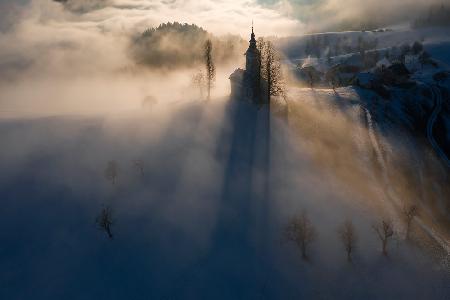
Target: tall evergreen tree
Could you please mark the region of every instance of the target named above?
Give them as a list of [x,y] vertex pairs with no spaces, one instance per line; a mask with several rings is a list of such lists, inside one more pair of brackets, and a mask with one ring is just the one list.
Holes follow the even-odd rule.
[[211,40],[208,39],[205,44],[204,49],[204,57],[206,69],[207,88],[208,92],[208,100],[210,100],[211,96],[211,89],[213,85],[215,80],[216,74],[215,66],[212,54],[213,48]]

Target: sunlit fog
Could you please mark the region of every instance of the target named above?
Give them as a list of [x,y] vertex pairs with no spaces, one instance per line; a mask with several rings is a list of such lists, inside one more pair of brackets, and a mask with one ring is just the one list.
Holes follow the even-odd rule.
[[450,299],[450,3],[446,0],[235,0],[0,0],[0,293],[0,299]]

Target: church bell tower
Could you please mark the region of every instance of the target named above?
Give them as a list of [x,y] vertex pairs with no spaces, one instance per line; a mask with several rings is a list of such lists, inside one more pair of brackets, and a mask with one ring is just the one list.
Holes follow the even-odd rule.
[[249,42],[249,47],[245,54],[246,56],[246,72],[248,83],[250,86],[251,95],[249,95],[253,102],[259,102],[261,85],[260,71],[261,63],[261,54],[257,47],[254,31],[253,24],[252,25],[252,29],[251,38]]

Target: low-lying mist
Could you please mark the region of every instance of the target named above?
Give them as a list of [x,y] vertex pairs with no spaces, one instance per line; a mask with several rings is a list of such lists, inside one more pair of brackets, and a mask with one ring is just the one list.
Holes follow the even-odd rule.
[[[374,111],[356,94],[350,94],[344,89],[337,92],[329,91],[312,91],[305,89],[302,96],[293,94],[289,107],[288,119],[290,126],[319,169],[323,170],[342,183],[343,189],[348,191],[365,206],[380,216],[385,216],[397,222],[397,231],[405,233],[404,208],[416,204],[421,210],[420,219],[429,227],[434,229],[439,241],[445,241],[441,246],[448,251],[449,224],[448,219],[450,212],[448,177],[447,169],[427,145],[417,139],[406,128],[400,129],[389,122],[380,125],[375,120]],[[364,95],[367,100],[371,95]],[[432,232],[430,239],[434,239]]]
[[110,24],[90,20],[84,15],[73,14],[54,2],[34,1],[23,9],[23,18],[16,21],[14,28],[0,35],[0,84],[2,91],[0,95],[1,116],[39,116],[65,114],[83,114],[118,113],[123,110],[139,109],[151,103],[167,104],[191,100],[202,100],[202,94],[198,86],[193,85],[193,75],[204,70],[203,55],[206,38],[213,39],[213,55],[216,66],[216,79],[213,89],[213,97],[227,96],[229,92],[228,76],[235,68],[242,65],[244,48],[242,39],[236,36],[216,37],[194,25],[183,25],[176,23],[166,24],[153,31],[148,30],[143,35],[139,28],[129,31],[118,30]]
[[268,2],[273,6],[291,17],[295,17],[302,21],[304,31],[309,32],[339,31],[354,30],[370,30],[382,27],[414,22],[417,17],[428,13],[430,8],[442,5],[444,2],[440,0],[398,0],[394,1],[384,0],[330,0],[306,1],[286,0],[274,1],[260,0],[257,2],[264,3]]
[[[260,28],[296,33],[301,26],[299,21],[252,1],[76,1],[53,1],[33,0],[19,10],[20,19],[8,22],[8,29],[0,32],[0,176],[0,266],[0,298],[10,299],[151,298],[198,298],[199,290],[206,299],[271,298],[395,298],[400,295],[447,299],[448,253],[441,249],[448,240],[448,175],[428,148],[401,132],[382,134],[358,96],[345,94],[347,90],[303,91],[289,96],[284,117],[264,107],[229,100],[229,75],[244,63],[239,38],[232,37],[232,52],[221,35],[232,30],[250,32],[247,18],[254,12],[258,20],[268,20]],[[290,219],[304,212],[309,217],[317,235],[309,250],[310,261],[302,260],[298,246],[283,239],[283,231]],[[206,36],[215,39],[217,73],[211,101],[206,101],[200,87],[194,84],[193,75],[204,70],[201,51]],[[144,30],[166,22],[172,6],[177,8],[176,17],[205,27],[212,36],[196,27],[185,25],[203,37],[193,42],[190,33],[171,32],[146,39]],[[346,220],[353,220],[359,238],[352,265],[348,263],[336,229]],[[384,218],[393,219],[396,239],[389,243],[389,257],[381,255],[381,244],[372,226]],[[405,242],[402,207],[411,203],[419,205],[420,217],[414,222],[413,243]],[[112,213],[111,236],[97,228],[96,219],[103,210]],[[217,22],[217,11],[222,11],[222,22]],[[152,10],[162,14],[146,16]],[[109,175],[113,165],[114,181]]]

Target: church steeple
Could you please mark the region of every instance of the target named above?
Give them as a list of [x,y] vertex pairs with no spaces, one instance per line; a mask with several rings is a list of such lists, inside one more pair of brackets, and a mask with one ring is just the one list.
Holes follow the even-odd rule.
[[246,68],[245,72],[246,82],[248,88],[247,92],[250,94],[246,95],[255,103],[260,101],[260,80],[261,80],[260,76],[261,56],[260,52],[257,47],[257,43],[254,31],[253,20],[252,25],[251,38],[249,42],[249,47],[246,53]]
[[245,54],[246,58],[246,70],[239,69],[234,72],[230,77],[233,98],[244,99],[256,103],[262,103],[263,96],[261,96],[262,92],[261,69],[261,54],[257,47],[257,43],[254,31],[254,26],[252,20],[251,37],[249,42],[249,46]]
[[254,31],[253,20],[252,23],[252,29],[251,38],[249,42],[250,42],[250,48],[255,49],[256,49],[256,41]]

